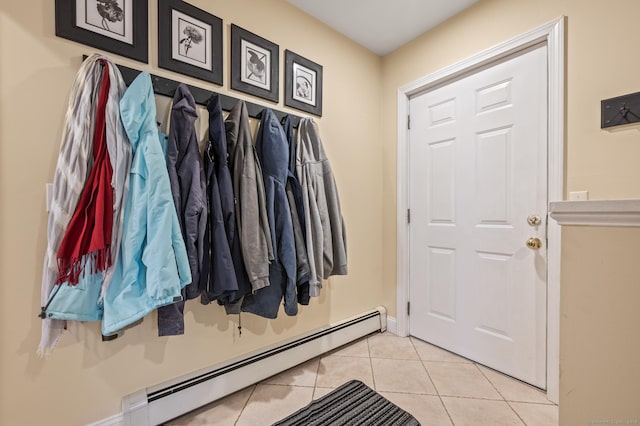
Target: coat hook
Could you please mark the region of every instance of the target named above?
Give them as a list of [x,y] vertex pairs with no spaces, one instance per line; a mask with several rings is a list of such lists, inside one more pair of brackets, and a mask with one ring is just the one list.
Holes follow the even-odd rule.
[[620,114],[624,117],[622,118],[626,118],[627,114],[629,113],[629,109],[626,107],[626,103],[623,103],[622,107],[619,110]]

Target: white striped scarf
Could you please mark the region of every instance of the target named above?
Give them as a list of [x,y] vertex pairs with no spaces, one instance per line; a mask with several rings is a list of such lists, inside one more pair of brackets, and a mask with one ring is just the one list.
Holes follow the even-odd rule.
[[[128,190],[128,181],[131,164],[131,146],[121,122],[119,110],[119,103],[126,86],[116,65],[103,55],[94,54],[85,60],[81,66],[72,87],[61,140],[61,145],[53,181],[53,189],[48,220],[48,242],[44,260],[41,295],[42,306],[46,306],[58,276],[57,252],[71,218],[74,212],[93,163],[93,139],[97,100],[103,68],[99,60],[105,60],[109,66],[110,89],[106,110],[106,132],[107,146],[113,171],[112,184],[114,191],[113,227],[111,248],[112,259],[117,259],[122,235],[122,222]],[[37,353],[43,356],[49,355],[58,342],[67,323],[62,320],[43,319],[41,339]],[[101,296],[104,295],[113,275],[114,265],[104,272]]]

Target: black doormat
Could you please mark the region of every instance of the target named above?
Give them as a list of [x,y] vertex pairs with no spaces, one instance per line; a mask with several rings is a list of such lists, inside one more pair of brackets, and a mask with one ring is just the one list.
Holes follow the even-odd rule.
[[360,381],[354,380],[344,384],[333,391],[273,425],[274,426],[349,426],[353,425],[382,426],[420,426],[420,424],[412,415],[401,409]]

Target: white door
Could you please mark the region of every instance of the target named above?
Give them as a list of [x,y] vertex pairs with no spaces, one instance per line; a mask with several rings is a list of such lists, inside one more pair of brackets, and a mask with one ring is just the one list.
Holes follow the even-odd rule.
[[[448,84],[412,98],[410,102],[411,127],[410,132],[410,334],[539,387],[546,388],[546,241],[547,193],[547,46],[537,46],[488,66]],[[543,245],[539,248],[528,248],[528,238],[538,238]],[[541,223],[529,224],[528,217]]]

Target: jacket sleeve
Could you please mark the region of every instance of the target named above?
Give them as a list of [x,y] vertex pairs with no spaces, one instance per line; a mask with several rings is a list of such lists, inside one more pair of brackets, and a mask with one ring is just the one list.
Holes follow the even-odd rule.
[[202,271],[203,265],[205,261],[205,247],[206,229],[208,217],[208,212],[205,204],[202,209],[199,217],[198,228],[198,240],[197,244],[198,254],[198,271]]
[[[268,225],[265,208],[265,199],[264,186],[261,174],[257,176],[255,153],[251,147],[243,158],[242,171],[240,183],[240,214],[241,218],[240,237],[243,256],[245,267],[254,291],[269,285],[269,263],[273,256]],[[265,235],[265,227],[268,234]]]
[[303,187],[303,196],[306,195],[305,200],[308,204],[305,203],[305,211],[307,215],[307,220],[306,224],[307,230],[307,250],[311,272],[310,285],[310,296],[315,297],[319,296],[323,277],[324,237],[320,212],[316,200],[316,195],[311,184],[307,183],[306,187]]
[[[147,196],[146,215],[140,215],[146,218],[146,244],[143,249],[142,256],[142,261],[146,267],[146,286],[148,295],[154,299],[163,299],[180,296],[181,285],[178,276],[178,269],[174,248],[172,231],[174,223],[175,207],[170,193],[165,185],[147,183],[148,198]],[[148,162],[162,161],[162,154],[160,153],[156,156],[148,155]]]
[[171,229],[172,241],[179,278],[181,288],[183,288],[192,282],[192,279],[189,260],[184,241],[177,214],[176,215],[174,210],[171,221]]
[[177,156],[178,155],[176,143],[173,137],[168,137],[167,142],[167,155],[166,161],[171,194],[174,204],[174,210],[176,210],[177,215],[180,225],[183,226],[182,219],[182,213],[179,209],[182,203],[178,173],[176,168]]
[[275,259],[274,240],[272,237],[272,226],[268,218],[267,209],[266,193],[261,166],[256,156],[254,154],[255,168],[256,182],[258,198],[258,202],[260,221],[260,228],[266,240],[268,258],[269,262]]
[[[203,265],[206,257],[205,248],[206,231],[208,219],[208,209],[206,187],[207,189],[206,179],[204,169],[204,165],[200,157],[198,158],[200,183],[199,190],[199,201],[200,216],[198,224],[198,241],[197,245],[198,253],[198,271],[202,271]],[[197,285],[199,281],[194,283]]]
[[330,222],[330,226],[332,249],[331,251],[332,261],[330,268],[325,268],[324,277],[326,279],[333,275],[347,275],[348,270],[347,263],[347,257],[346,234],[345,225],[341,210],[337,187],[333,174],[326,175],[325,191],[328,208],[328,215]]
[[187,250],[193,283],[199,283],[202,248],[199,238],[200,234],[199,230],[202,217],[202,211],[192,210],[185,215],[185,245]]
[[[294,178],[289,178],[286,187],[286,193],[290,208],[294,235],[297,273],[296,274],[296,281],[297,285],[308,284],[310,272],[304,233],[300,219],[299,211],[302,206],[297,205],[302,202],[301,191],[299,184]],[[297,193],[299,198],[297,201],[295,193]]]

